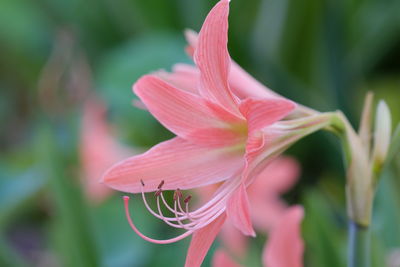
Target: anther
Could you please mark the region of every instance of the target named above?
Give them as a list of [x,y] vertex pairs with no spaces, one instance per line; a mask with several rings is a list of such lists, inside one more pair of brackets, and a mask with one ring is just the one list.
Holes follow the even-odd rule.
[[157,197],[161,195],[162,191],[163,190],[159,189],[155,192],[155,195],[154,193],[155,197]]
[[187,203],[191,200],[192,196],[191,195],[187,196],[184,200],[184,203]]
[[161,189],[164,184],[164,180],[162,180],[158,186],[158,187],[156,188]]
[[142,186],[146,186],[145,185],[142,179],[140,179],[140,181],[142,185]]
[[183,196],[181,190],[179,188],[175,190],[173,198],[175,202],[177,199],[184,197]]

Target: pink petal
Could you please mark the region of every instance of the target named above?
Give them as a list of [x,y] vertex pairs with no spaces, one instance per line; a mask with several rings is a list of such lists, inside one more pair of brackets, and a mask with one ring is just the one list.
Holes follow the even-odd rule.
[[241,102],[240,106],[240,110],[243,115],[248,121],[249,133],[263,128],[270,125],[275,122],[280,120],[286,116],[295,109],[296,105],[294,102],[281,98],[273,98],[261,99],[247,98]]
[[[250,97],[260,98],[271,97],[283,98],[282,96],[270,89],[266,87],[254,78],[240,67],[237,63],[230,59],[231,63],[230,67],[230,71],[228,77],[230,88],[234,95],[241,99],[244,99]],[[194,53],[198,45],[198,37],[197,33],[191,30],[186,30],[185,33],[186,38],[189,44],[186,50],[191,57]],[[299,117],[318,114],[319,113],[310,108],[300,105],[299,104],[293,114]]]
[[246,189],[244,184],[241,184],[233,194],[230,198],[227,203],[227,210],[226,210],[228,217],[234,226],[238,229],[245,235],[256,237],[254,236],[256,235],[251,223],[249,208],[249,203],[247,194]]
[[163,81],[157,77],[148,75],[141,78],[134,86],[135,92],[145,104],[151,113],[167,128],[182,138],[190,140],[199,144],[225,145],[235,143],[243,137],[231,129],[231,123],[244,123],[242,120],[214,104],[206,102],[200,97],[185,91],[180,90]]
[[[269,141],[279,136],[280,132],[279,131],[275,132],[274,127],[275,123],[282,119],[295,109],[296,105],[294,102],[281,98],[269,98],[261,99],[247,98],[240,103],[240,111],[247,120],[248,126],[248,136],[246,144],[246,168],[243,174],[243,178],[246,182],[246,184],[250,184],[247,180],[250,172],[253,172],[252,178],[257,176],[273,158],[279,155],[283,151],[285,147],[272,152],[268,155],[261,157],[262,153],[268,152]],[[263,164],[255,164],[256,160],[263,161]]]
[[190,92],[194,94],[198,94],[198,89],[200,78],[200,74],[197,68],[194,66],[186,64],[175,64],[171,73],[165,71],[161,71],[154,73],[159,77],[165,81],[169,83],[182,90]]
[[226,252],[221,249],[218,249],[214,254],[212,265],[214,267],[239,267],[242,266],[236,263],[228,256]]
[[225,224],[221,231],[220,237],[223,244],[228,250],[230,252],[240,258],[244,258],[246,255],[247,250],[248,246],[248,238],[240,231],[228,220]]
[[197,48],[194,54],[194,60],[199,69],[201,74],[200,83],[200,93],[208,99],[221,105],[229,111],[235,114],[240,115],[237,108],[238,103],[238,99],[234,96],[230,90],[228,82],[228,78],[230,63],[230,57],[227,48],[228,14],[229,14],[229,0],[222,0],[217,3],[208,15],[199,34],[199,36]]
[[[241,99],[244,99],[250,97],[262,98],[269,97],[281,97],[276,93],[262,84],[245,71],[235,62],[231,59],[230,73],[228,78],[230,87],[232,91],[235,95]],[[188,43],[189,44],[186,50],[190,56],[193,56],[195,50],[196,50],[198,42],[198,35],[195,31],[191,30],[185,30],[185,36]]]
[[197,49],[198,37],[198,33],[190,29],[185,29],[184,34],[186,39],[188,43],[188,45],[185,50],[190,57],[193,57],[196,47]]
[[303,261],[304,243],[301,237],[301,222],[305,212],[301,206],[295,206],[288,209],[271,232],[268,242],[264,250],[263,257],[264,265],[270,267],[303,267]]
[[[239,231],[229,220],[225,222],[220,234],[221,241],[226,248],[234,255],[239,256],[237,257],[243,258],[246,254],[248,243],[247,237],[243,235],[241,231]],[[219,188],[220,184],[213,184],[207,186],[196,188],[196,192],[200,199],[199,204],[209,201]]]
[[144,191],[148,192],[155,191],[162,180],[166,181],[162,189],[168,190],[183,189],[188,189],[214,183],[228,179],[243,167],[243,160],[241,152],[234,147],[229,147],[213,149],[188,142],[181,138],[177,137],[159,144],[143,154],[129,158],[115,165],[104,174],[103,181],[108,186],[120,191],[135,193],[141,192],[141,179],[145,184]]
[[220,230],[226,218],[225,212],[211,223],[204,227],[198,230],[193,234],[186,258],[185,267],[197,267],[201,265],[209,249]]

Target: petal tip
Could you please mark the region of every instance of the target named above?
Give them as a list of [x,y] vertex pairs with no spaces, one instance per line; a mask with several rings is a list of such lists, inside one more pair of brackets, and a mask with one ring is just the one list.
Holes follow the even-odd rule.
[[161,80],[154,74],[146,74],[141,77],[133,84],[132,89],[135,94],[139,96],[140,96],[140,92],[144,90],[142,89],[145,88],[148,84],[149,83],[154,82],[158,80]]

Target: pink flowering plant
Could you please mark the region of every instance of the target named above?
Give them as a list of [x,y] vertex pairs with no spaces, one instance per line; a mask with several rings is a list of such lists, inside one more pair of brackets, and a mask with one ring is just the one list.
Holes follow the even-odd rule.
[[[103,174],[102,183],[116,190],[134,194],[141,194],[144,204],[151,214],[173,228],[183,229],[183,233],[168,239],[158,239],[142,233],[135,224],[129,206],[129,196],[124,197],[126,214],[131,227],[142,239],[159,244],[169,244],[192,235],[185,266],[200,266],[211,245],[221,229],[230,228],[244,236],[256,237],[255,229],[267,232],[269,237],[264,251],[263,262],[270,267],[301,266],[304,247],[300,232],[300,222],[305,212],[301,206],[290,207],[279,200],[279,195],[291,187],[296,178],[286,182],[279,176],[279,172],[289,171],[297,166],[281,166],[275,171],[269,168],[281,160],[280,155],[297,141],[319,130],[327,130],[339,136],[344,146],[347,166],[347,190],[348,212],[351,227],[349,266],[367,266],[368,247],[358,239],[370,224],[375,188],[388,153],[391,140],[391,121],[389,109],[383,101],[378,106],[374,134],[372,134],[372,97],[367,98],[360,130],[356,132],[341,112],[319,112],[301,105],[281,96],[259,83],[232,60],[227,49],[229,0],[221,0],[210,11],[199,33],[186,31],[188,45],[187,50],[195,65],[176,64],[171,72],[157,71],[142,77],[133,85],[133,90],[141,102],[135,104],[142,105],[166,128],[177,136],[158,144],[146,152],[126,159],[114,165]],[[199,195],[206,186],[213,188],[201,205],[193,204],[192,195],[185,195],[183,190],[196,189]],[[238,266],[224,250],[215,254],[214,266]],[[148,192],[153,192],[156,199],[155,208],[148,202]],[[175,191],[171,200],[164,193],[169,190]],[[267,180],[266,169],[272,172]],[[250,187],[258,183],[257,189]],[[269,196],[269,200],[262,197]]]

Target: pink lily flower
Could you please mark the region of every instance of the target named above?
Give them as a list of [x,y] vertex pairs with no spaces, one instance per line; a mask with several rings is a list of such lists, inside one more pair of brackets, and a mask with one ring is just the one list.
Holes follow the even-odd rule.
[[133,151],[124,147],[116,141],[112,133],[112,129],[105,119],[105,112],[106,110],[102,102],[93,97],[88,100],[84,106],[83,115],[81,126],[80,156],[82,165],[82,179],[83,187],[87,196],[92,202],[97,203],[103,201],[106,197],[112,193],[108,187],[99,183],[103,173],[117,161],[121,160],[133,154]]
[[[186,261],[186,266],[199,266],[226,218],[245,235],[255,236],[250,217],[248,198],[246,188],[271,160],[281,153],[297,140],[327,125],[331,117],[319,114],[293,120],[281,121],[296,109],[297,105],[291,101],[280,97],[249,96],[241,99],[231,89],[229,80],[231,61],[227,48],[227,40],[229,0],[221,0],[209,13],[200,31],[194,53],[194,60],[200,73],[194,84],[185,90],[172,81],[168,82],[161,78],[159,73],[142,77],[134,84],[133,89],[150,112],[168,129],[178,136],[159,144],[143,154],[129,158],[115,165],[104,174],[103,183],[117,190],[133,193],[141,193],[146,206],[153,215],[173,227],[184,229],[184,233],[171,239],[161,240],[150,238],[139,231],[131,219],[128,207],[129,197],[124,197],[126,212],[131,227],[142,238],[151,242],[162,244],[175,242],[193,234]],[[211,199],[201,207],[192,212],[189,208],[190,197],[184,198],[180,190],[190,189],[217,183],[221,184]],[[147,202],[145,193],[156,191],[157,209],[153,210]],[[163,190],[176,190],[173,205],[169,205],[163,195]],[[170,217],[162,213],[161,204],[174,214]]]
[[[301,237],[301,222],[305,212],[301,206],[296,205],[289,208],[284,212],[279,220],[272,230],[266,243],[263,254],[263,265],[266,267],[302,267],[303,263],[304,243]],[[213,267],[240,267],[241,265],[237,264],[226,252],[220,249],[215,252],[213,259]]]

